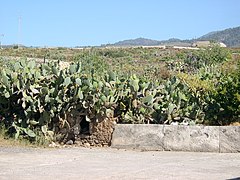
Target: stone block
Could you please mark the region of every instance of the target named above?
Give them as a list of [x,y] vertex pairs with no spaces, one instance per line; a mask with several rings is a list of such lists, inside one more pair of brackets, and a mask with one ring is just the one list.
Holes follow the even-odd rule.
[[240,126],[223,126],[221,127],[220,128],[220,152],[222,153],[239,152],[240,152]]
[[209,126],[165,126],[164,129],[164,149],[167,151],[183,151],[202,152],[219,152],[219,127]]
[[113,133],[111,147],[116,148],[134,149],[145,150],[163,150],[163,125],[150,125],[144,124],[146,125],[132,124],[117,124]]
[[189,147],[190,141],[190,135],[189,126],[167,125],[165,126],[164,127],[164,136],[163,141],[164,139],[164,150],[169,151],[189,151],[190,149],[190,145]]
[[189,145],[190,147],[190,151],[195,152],[219,152],[219,127],[217,126],[189,126],[190,137],[190,141]]

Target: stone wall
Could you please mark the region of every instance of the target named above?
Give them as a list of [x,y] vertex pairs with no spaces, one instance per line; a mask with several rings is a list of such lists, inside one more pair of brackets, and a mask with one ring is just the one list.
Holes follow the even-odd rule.
[[117,124],[113,133],[111,147],[115,148],[134,149],[144,150],[177,151],[207,152],[240,152],[240,126],[185,126],[163,125],[149,125]]
[[81,116],[78,111],[74,112],[73,111],[66,116],[67,121],[64,126],[60,127],[61,125],[57,126],[58,130],[56,132],[56,141],[62,145],[74,145],[88,147],[93,146],[97,147],[110,146],[111,142],[112,135],[114,128],[116,120],[117,119],[111,118],[107,118],[100,120],[97,123],[96,120],[92,119],[91,122],[86,121],[86,116]]
[[115,124],[115,120],[113,119],[106,119],[99,122],[93,122],[89,123],[89,133],[80,133],[80,134],[76,136],[75,141],[74,143],[78,145],[88,147],[93,146],[97,147],[110,146],[111,142],[112,135]]

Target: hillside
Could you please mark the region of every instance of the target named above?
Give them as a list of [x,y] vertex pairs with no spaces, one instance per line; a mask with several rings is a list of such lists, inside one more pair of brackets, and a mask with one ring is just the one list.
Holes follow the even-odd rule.
[[132,39],[120,41],[116,43],[110,45],[115,46],[151,46],[164,45],[168,45],[187,46],[191,45],[192,40],[181,40],[176,38],[172,38],[168,40],[165,40],[161,41],[149,39],[143,38],[139,38],[135,39]]
[[149,46],[164,45],[187,46],[191,46],[192,43],[197,40],[198,41],[205,40],[221,42],[225,43],[228,47],[240,47],[240,25],[239,27],[231,28],[220,31],[217,31],[211,32],[196,39],[188,40],[183,40],[175,38],[173,38],[166,40],[161,40],[163,41],[149,39],[143,38],[132,39],[120,41],[113,44],[108,45],[111,46]]
[[240,25],[239,27],[231,28],[220,31],[218,31],[212,32],[198,38],[198,40],[212,40],[225,43],[228,47],[240,47]]
[[154,40],[143,38],[139,38],[135,39],[132,39],[120,41],[116,43],[112,44],[115,46],[150,46],[159,45],[160,43],[160,41]]

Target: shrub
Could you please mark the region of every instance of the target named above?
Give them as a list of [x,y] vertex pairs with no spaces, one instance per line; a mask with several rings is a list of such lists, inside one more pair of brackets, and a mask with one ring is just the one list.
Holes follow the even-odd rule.
[[206,48],[207,49],[202,49],[195,51],[194,51],[188,55],[184,62],[185,62],[188,67],[187,68],[188,71],[196,72],[199,69],[205,66],[207,66],[221,63],[228,60],[229,59],[231,59],[231,56],[230,51],[217,45],[214,45],[214,46]]
[[230,74],[222,75],[222,76],[216,85],[215,90],[212,94],[210,98],[213,100],[209,102],[208,109],[208,114],[207,118],[209,119],[209,124],[214,125],[227,125],[234,122],[240,122],[240,67],[238,63],[238,70],[234,71]]

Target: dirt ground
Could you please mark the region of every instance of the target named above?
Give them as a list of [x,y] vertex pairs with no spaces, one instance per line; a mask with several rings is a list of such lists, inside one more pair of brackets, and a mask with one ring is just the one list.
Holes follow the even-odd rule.
[[82,148],[78,147],[62,148],[34,148],[20,147],[0,146],[0,180],[18,179],[16,180],[25,179],[79,179],[195,179],[235,179],[240,178],[240,153],[233,154],[205,153],[177,152],[161,152],[153,151],[145,152],[126,150],[120,150],[109,148]]

